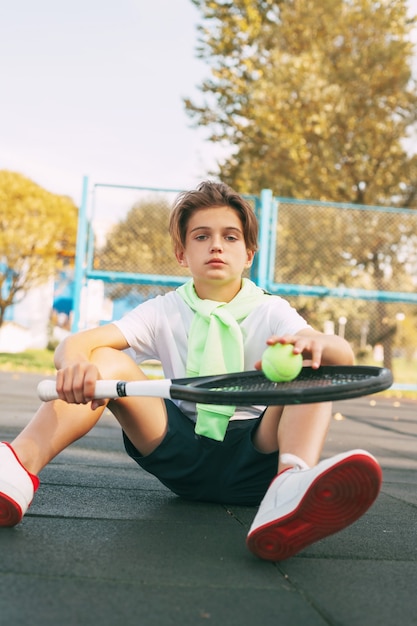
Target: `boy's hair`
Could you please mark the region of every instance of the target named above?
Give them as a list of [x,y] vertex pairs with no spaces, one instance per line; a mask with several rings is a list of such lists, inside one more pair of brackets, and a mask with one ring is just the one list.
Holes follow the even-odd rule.
[[187,226],[191,217],[196,210],[226,206],[231,208],[237,212],[242,223],[244,238],[248,250],[256,251],[258,246],[258,223],[254,212],[250,204],[226,184],[209,181],[204,181],[194,190],[183,192],[179,194],[174,203],[169,222],[169,229],[175,252],[181,251],[185,246]]

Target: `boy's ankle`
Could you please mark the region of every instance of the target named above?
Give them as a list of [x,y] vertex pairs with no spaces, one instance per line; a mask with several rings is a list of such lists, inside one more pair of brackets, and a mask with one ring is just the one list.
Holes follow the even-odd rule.
[[311,468],[305,461],[298,456],[291,453],[283,453],[279,455],[279,468],[278,475],[289,469],[307,470]]

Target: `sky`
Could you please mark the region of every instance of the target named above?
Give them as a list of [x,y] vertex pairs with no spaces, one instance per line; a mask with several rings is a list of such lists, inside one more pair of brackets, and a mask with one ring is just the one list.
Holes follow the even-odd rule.
[[[80,203],[83,177],[88,175],[90,182],[163,188],[188,189],[197,185],[226,153],[207,141],[207,129],[193,127],[183,103],[184,96],[202,102],[198,87],[209,74],[209,66],[196,58],[198,12],[190,0],[42,0],[13,0],[3,3],[0,16],[0,62],[1,68],[0,131],[0,168],[21,173],[52,192],[70,196],[76,204]],[[412,11],[417,13],[417,0],[410,0]]]
[[69,195],[79,205],[83,175],[95,182],[181,189],[194,187],[216,165],[216,151],[206,139],[208,131],[194,128],[181,100],[185,97],[200,98],[197,86],[209,73],[208,66],[196,58],[198,12],[190,0],[106,0],[15,0],[3,3],[0,21],[0,61],[2,68],[0,111],[0,168],[21,173],[54,193]]

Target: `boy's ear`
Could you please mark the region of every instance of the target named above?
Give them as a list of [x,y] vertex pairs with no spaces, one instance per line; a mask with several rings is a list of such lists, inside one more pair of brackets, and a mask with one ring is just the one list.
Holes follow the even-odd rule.
[[254,259],[255,253],[255,251],[253,250],[247,250],[247,261],[246,266],[247,268],[251,267]]
[[176,250],[175,255],[178,262],[181,266],[186,267],[188,266],[185,256],[184,249],[178,249],[180,250]]

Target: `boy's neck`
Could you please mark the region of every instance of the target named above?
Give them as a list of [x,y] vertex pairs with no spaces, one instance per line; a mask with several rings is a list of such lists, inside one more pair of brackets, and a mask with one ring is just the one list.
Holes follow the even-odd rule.
[[217,283],[201,283],[194,281],[194,286],[197,294],[200,299],[206,299],[219,302],[230,302],[239,292],[242,286],[242,281],[241,279],[232,283],[221,284]]

